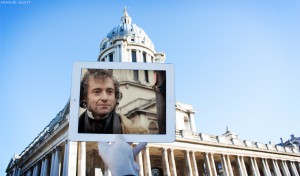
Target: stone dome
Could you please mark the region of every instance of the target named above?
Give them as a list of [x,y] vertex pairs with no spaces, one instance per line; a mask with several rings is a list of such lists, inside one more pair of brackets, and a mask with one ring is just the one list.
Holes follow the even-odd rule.
[[142,28],[131,22],[131,18],[128,14],[125,7],[124,12],[124,14],[121,20],[122,23],[115,27],[107,34],[107,38],[110,40],[111,39],[125,36],[128,37],[128,36],[137,37],[145,41],[151,45],[153,45],[152,42],[148,36],[144,31]]
[[131,35],[139,36],[143,36],[149,38],[142,28],[139,27],[135,24],[129,24],[123,23],[115,27],[107,34],[107,38],[111,39],[116,36]]
[[153,44],[151,40],[142,28],[133,23],[125,8],[123,14],[121,18],[121,23],[117,26],[111,29],[104,39],[103,38],[100,44],[100,52],[98,57],[98,61],[117,62],[164,62],[165,58],[165,52],[156,52]]

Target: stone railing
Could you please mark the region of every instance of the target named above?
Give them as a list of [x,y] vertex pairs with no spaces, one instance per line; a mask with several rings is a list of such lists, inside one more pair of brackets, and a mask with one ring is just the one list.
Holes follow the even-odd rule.
[[253,148],[262,149],[271,151],[275,151],[287,153],[291,153],[300,154],[300,152],[298,148],[294,147],[285,147],[277,145],[269,144],[265,144],[257,142],[247,141],[249,140],[243,140],[235,138],[229,139],[224,136],[218,136],[202,133],[196,133],[191,131],[183,130],[178,130],[180,131],[176,131],[176,138],[183,138],[196,140],[208,142],[237,146]]

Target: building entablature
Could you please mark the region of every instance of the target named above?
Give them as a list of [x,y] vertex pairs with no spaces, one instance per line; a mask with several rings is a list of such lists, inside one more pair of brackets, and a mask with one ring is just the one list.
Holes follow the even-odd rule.
[[258,142],[254,142],[246,140],[234,139],[229,140],[226,138],[222,136],[209,135],[209,134],[190,132],[192,131],[190,131],[181,130],[176,132],[176,141],[180,141],[185,142],[197,144],[197,145],[202,144],[213,146],[214,146],[221,149],[225,148],[229,149],[229,148],[234,150],[239,149],[242,151],[256,152],[267,153],[279,154],[284,155],[288,155],[300,157],[300,152],[297,148],[291,147],[283,147],[278,145],[264,144]]

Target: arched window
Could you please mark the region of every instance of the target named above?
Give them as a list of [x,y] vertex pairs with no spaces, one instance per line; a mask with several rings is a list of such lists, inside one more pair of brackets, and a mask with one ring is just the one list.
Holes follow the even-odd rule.
[[148,127],[149,133],[150,134],[157,134],[158,132],[158,127],[157,123],[156,123],[152,121],[153,122],[150,122]]

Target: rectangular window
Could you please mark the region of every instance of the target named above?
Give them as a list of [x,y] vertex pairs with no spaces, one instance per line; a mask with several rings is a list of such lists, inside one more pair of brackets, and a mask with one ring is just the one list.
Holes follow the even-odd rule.
[[145,70],[145,80],[148,84],[149,83],[149,79],[148,70]]
[[113,53],[110,53],[109,56],[109,62],[113,62]]
[[138,70],[133,70],[133,72],[134,80],[137,81],[139,80]]
[[132,50],[132,62],[137,62],[136,55],[136,51],[134,50]]
[[143,52],[143,62],[147,62],[146,56],[146,52]]

